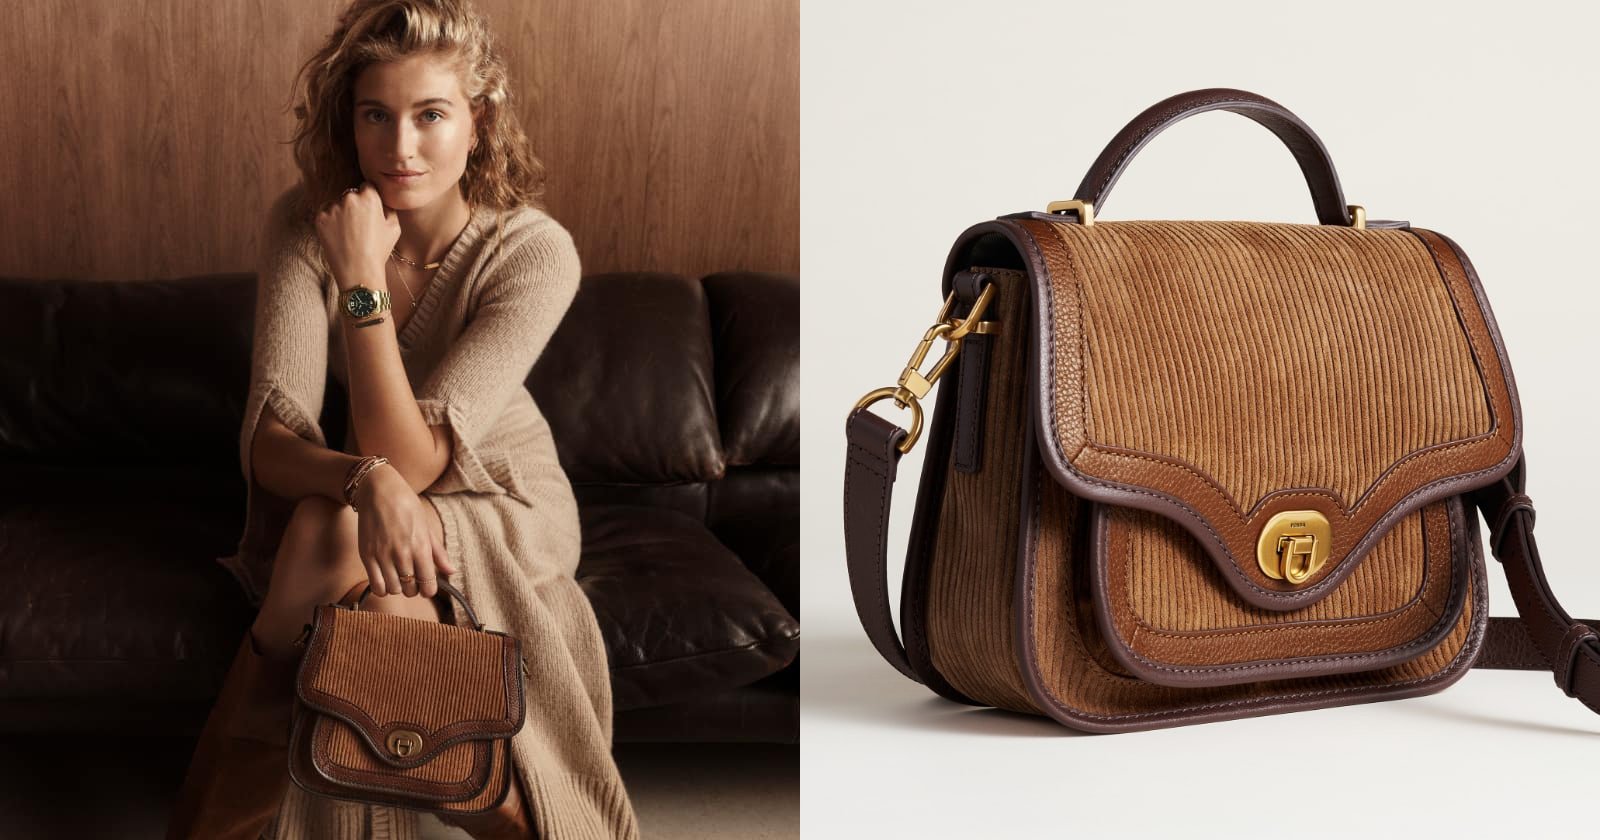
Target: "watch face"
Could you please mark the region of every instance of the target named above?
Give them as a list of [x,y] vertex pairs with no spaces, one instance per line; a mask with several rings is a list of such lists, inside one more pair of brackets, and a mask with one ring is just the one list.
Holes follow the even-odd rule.
[[371,290],[360,288],[351,292],[347,299],[346,307],[348,312],[355,317],[364,317],[373,313],[377,307],[376,297]]

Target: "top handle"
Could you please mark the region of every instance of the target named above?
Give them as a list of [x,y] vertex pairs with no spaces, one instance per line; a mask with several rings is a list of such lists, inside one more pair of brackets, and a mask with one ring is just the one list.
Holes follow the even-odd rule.
[[1347,206],[1331,158],[1315,133],[1298,117],[1274,101],[1246,91],[1224,88],[1209,88],[1178,94],[1151,106],[1126,125],[1103,150],[1081,182],[1072,202],[1052,202],[1048,212],[1076,211],[1081,222],[1092,225],[1094,211],[1103,207],[1110,190],[1134,155],[1161,131],[1190,116],[1213,110],[1224,110],[1241,114],[1268,128],[1290,149],[1305,176],[1320,224],[1365,228],[1365,213],[1358,207]]
[[[440,577],[436,582],[440,591],[444,592],[461,604],[466,611],[468,619],[473,628],[483,632],[485,625],[479,622],[475,612],[460,591],[455,587]],[[373,589],[369,583],[351,607],[352,611],[360,611],[362,603]]]

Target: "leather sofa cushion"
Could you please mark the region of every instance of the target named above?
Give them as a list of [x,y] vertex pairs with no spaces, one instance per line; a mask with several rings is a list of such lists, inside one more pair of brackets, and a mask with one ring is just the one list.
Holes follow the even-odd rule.
[[237,439],[249,371],[254,275],[222,274],[148,282],[72,281],[0,278],[0,460],[81,461],[167,465],[175,461],[237,470]]
[[694,519],[670,510],[624,505],[592,505],[582,509],[584,551],[576,577],[593,604],[606,643],[613,679],[613,703],[616,710],[672,703],[751,683],[783,668],[798,654],[799,622],[743,563]]
[[73,480],[94,492],[70,495],[41,492],[52,480],[25,470],[29,499],[14,490],[0,504],[0,566],[6,569],[6,585],[0,587],[0,699],[52,698],[61,701],[100,697],[181,702],[212,697],[237,644],[253,617],[235,581],[211,559],[226,550],[237,536],[238,500],[231,493],[217,493],[217,475],[193,475],[184,491],[177,476],[155,483],[127,474],[78,474]]
[[601,482],[624,483],[672,483],[720,479],[724,468],[714,403],[712,355],[705,295],[698,281],[671,274],[633,273],[585,276],[568,311],[526,381],[551,428],[563,468],[574,484]]
[[800,353],[798,280],[792,275],[749,272],[729,272],[710,275],[703,280],[709,308],[716,369],[717,405],[725,457],[729,466],[799,466],[800,445],[799,403]]
[[706,523],[716,538],[734,552],[774,593],[792,614],[799,614],[800,473],[794,468],[743,467],[731,469],[724,479],[710,486],[707,496]]

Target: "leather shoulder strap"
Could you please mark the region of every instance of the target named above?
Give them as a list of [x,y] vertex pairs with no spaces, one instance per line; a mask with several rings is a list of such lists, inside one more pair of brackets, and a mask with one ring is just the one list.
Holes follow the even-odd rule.
[[1490,549],[1503,567],[1520,619],[1493,619],[1485,650],[1477,664],[1486,667],[1551,670],[1558,688],[1600,714],[1600,637],[1593,628],[1600,623],[1591,619],[1575,620],[1560,606],[1545,577],[1533,532],[1535,513],[1531,499],[1523,492],[1526,480],[1525,455],[1505,478],[1471,494],[1490,526]]
[[[1600,638],[1594,629],[1600,621],[1572,619],[1559,604],[1546,581],[1532,532],[1535,514],[1530,498],[1523,492],[1526,460],[1519,460],[1514,469],[1497,483],[1473,492],[1469,497],[1490,524],[1490,550],[1504,568],[1520,618],[1491,618],[1485,645],[1473,667],[1551,671],[1559,688],[1600,714]],[[908,678],[919,682],[893,624],[887,592],[887,532],[890,504],[904,430],[862,408],[852,413],[845,424],[848,443],[844,492],[845,531],[848,573],[857,614],[868,636],[882,657]]]
[[890,503],[900,453],[897,447],[907,434],[904,430],[863,409],[853,412],[847,421],[848,451],[844,490],[844,510],[848,572],[856,611],[869,638],[883,658],[910,679],[921,682],[911,665],[893,623],[887,591],[887,537]]

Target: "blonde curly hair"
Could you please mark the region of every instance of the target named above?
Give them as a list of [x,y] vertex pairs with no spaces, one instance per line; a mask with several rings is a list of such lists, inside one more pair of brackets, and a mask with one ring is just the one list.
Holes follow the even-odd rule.
[[341,14],[326,43],[301,66],[292,84],[298,128],[291,142],[304,187],[301,207],[295,209],[304,219],[363,180],[355,147],[352,98],[356,77],[369,65],[423,54],[444,57],[458,73],[473,113],[477,144],[470,153],[461,183],[466,202],[506,210],[526,205],[541,209],[546,169],[536,157],[510,100],[505,62],[495,49],[488,24],[468,0],[354,0]]

